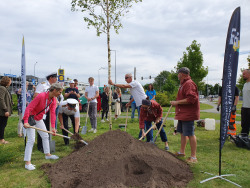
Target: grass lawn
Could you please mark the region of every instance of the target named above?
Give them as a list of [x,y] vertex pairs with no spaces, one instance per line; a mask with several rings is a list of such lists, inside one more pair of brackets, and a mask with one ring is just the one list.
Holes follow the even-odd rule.
[[[29,171],[24,168],[24,163],[23,159],[24,155],[24,143],[23,138],[17,138],[17,128],[18,116],[9,118],[5,133],[5,139],[11,143],[4,145],[0,145],[0,187],[16,187],[20,188],[25,187],[51,187],[47,177],[40,168],[43,163],[53,163],[56,161],[45,160],[44,155],[36,149],[36,144],[34,145],[32,157],[32,163],[35,164],[37,169],[33,171]],[[201,184],[199,182],[212,176],[202,173],[203,171],[218,175],[219,169],[219,124],[216,124],[216,131],[207,131],[203,128],[199,127],[196,128],[197,144],[197,151],[198,163],[190,166],[194,174],[194,178],[188,185],[188,187],[205,187],[209,188],[214,187],[235,187],[234,185],[222,180],[217,179]],[[250,163],[250,150],[239,148],[229,141],[226,141],[222,151],[222,174],[236,174],[236,176],[227,177],[228,179],[244,187],[249,187],[250,181],[249,175]],[[169,120],[165,129],[169,140],[170,152],[178,151],[180,146],[180,135],[173,135],[173,120]],[[56,142],[56,150],[55,154],[61,158],[70,154],[73,150],[73,141],[71,141],[69,146],[65,146],[62,137],[52,137]],[[98,130],[97,134],[89,133],[82,135],[85,141],[89,142],[100,134],[109,131],[109,123],[100,123],[100,119],[98,116]],[[138,134],[138,120],[136,120],[132,123],[129,118],[127,132],[137,139]],[[126,123],[124,118],[121,118],[113,122],[113,130],[118,129],[118,125]],[[159,137],[156,144],[159,148],[164,149],[164,146]],[[190,156],[189,142],[186,149],[186,157]],[[83,116],[81,119],[81,125],[84,125],[85,119]],[[241,130],[240,125],[237,125],[237,133]],[[164,108],[164,112],[168,110],[168,108]],[[88,122],[88,129],[90,128],[90,124]],[[61,134],[61,129],[57,131]],[[73,131],[72,127],[69,131]],[[213,113],[208,113],[207,116]]]

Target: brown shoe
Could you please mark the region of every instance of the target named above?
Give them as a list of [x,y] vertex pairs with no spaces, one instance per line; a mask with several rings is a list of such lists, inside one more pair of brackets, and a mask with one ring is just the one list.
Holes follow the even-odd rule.
[[186,155],[184,153],[176,152],[174,155],[178,157],[184,157]]
[[186,162],[191,163],[197,163],[198,162],[197,158],[191,157],[189,157],[186,161]]

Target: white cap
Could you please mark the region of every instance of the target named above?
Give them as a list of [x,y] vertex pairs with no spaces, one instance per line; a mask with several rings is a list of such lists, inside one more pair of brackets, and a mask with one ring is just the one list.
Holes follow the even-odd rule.
[[71,98],[69,99],[67,99],[67,103],[70,104],[77,104],[79,102],[75,99]]
[[49,74],[45,77],[48,79],[48,77],[53,76],[53,77],[57,77],[57,72],[53,72]]
[[69,84],[76,83],[72,80],[70,80]]

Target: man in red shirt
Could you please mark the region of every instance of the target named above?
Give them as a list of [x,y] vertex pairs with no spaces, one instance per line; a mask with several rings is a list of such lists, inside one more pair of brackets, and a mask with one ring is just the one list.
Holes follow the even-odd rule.
[[194,134],[194,120],[199,120],[200,116],[200,108],[198,90],[196,84],[192,81],[190,75],[189,77],[190,71],[187,67],[183,67],[178,70],[178,78],[180,82],[180,86],[178,92],[176,101],[170,101],[171,105],[175,106],[175,113],[176,111],[175,119],[178,120],[177,131],[181,133],[181,146],[180,151],[175,154],[178,156],[185,156],[185,149],[187,142],[187,137],[189,138],[191,150],[191,157],[187,158],[187,162],[191,162],[193,163],[197,162],[196,154],[196,150],[197,144],[196,137]]
[[[152,122],[153,120],[156,124],[157,129],[159,129],[162,123],[162,113],[163,111],[161,106],[154,100],[149,101],[151,100],[144,99],[143,101],[142,99],[142,104],[140,112],[139,125],[140,128],[142,132],[142,136],[145,137],[145,131],[144,129],[146,125],[146,130],[147,130],[152,126]],[[169,150],[168,142],[166,134],[164,129],[163,126],[160,132],[160,135],[162,142],[165,142],[165,150]],[[153,142],[153,131],[151,128],[151,131],[146,135],[147,137],[147,142]]]

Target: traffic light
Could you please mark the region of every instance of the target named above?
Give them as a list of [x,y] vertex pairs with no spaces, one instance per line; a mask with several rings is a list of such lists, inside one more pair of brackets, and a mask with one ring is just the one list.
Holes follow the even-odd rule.
[[151,79],[151,75],[150,74],[149,79]]
[[143,77],[141,77],[141,80],[143,80]]

